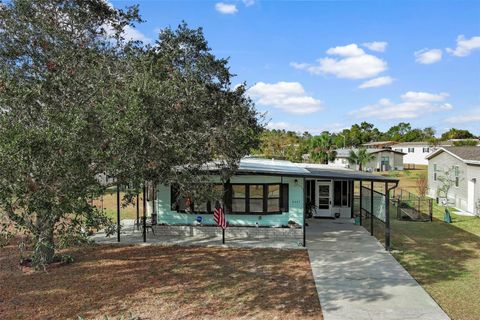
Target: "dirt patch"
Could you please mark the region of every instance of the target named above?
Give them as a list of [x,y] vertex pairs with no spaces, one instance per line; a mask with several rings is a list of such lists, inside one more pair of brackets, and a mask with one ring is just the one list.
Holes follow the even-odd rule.
[[124,316],[128,319],[129,314],[144,319],[322,319],[321,311],[306,250],[195,248],[151,246],[119,246],[114,245],[71,249],[68,253],[74,256],[75,263],[48,268],[47,272],[23,272],[18,264],[19,258],[14,246],[0,249],[0,319],[76,319],[81,316],[87,319],[103,319],[105,315],[112,317]]

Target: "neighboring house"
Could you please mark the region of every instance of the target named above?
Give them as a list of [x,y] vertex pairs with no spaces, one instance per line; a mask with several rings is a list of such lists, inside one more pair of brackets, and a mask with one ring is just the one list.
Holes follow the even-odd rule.
[[303,164],[286,161],[245,158],[240,161],[236,174],[226,182],[222,182],[217,174],[219,170],[218,164],[207,164],[205,171],[205,182],[211,183],[225,196],[221,199],[215,199],[197,203],[194,199],[180,195],[175,185],[158,185],[153,192],[156,196],[156,200],[151,202],[148,215],[154,213],[159,224],[178,225],[194,225],[200,223],[204,225],[214,225],[213,214],[214,206],[217,201],[223,201],[229,225],[234,226],[246,226],[285,227],[293,225],[303,226],[304,216],[308,204],[314,205],[314,216],[351,218],[353,214],[353,193],[355,181],[380,182],[382,186],[394,187],[398,183],[397,179],[351,170],[311,164]]
[[[397,151],[389,149],[377,149],[367,149],[367,152],[375,156],[374,160],[368,163],[362,167],[362,171],[382,171],[399,170],[403,170],[403,159],[404,153]],[[357,153],[358,149],[336,149],[337,155],[335,160],[329,163],[329,165],[342,166],[348,168],[358,169],[357,166],[349,164],[348,159],[351,150]]]
[[395,145],[399,143],[395,141],[379,141],[375,142],[371,142],[363,144],[364,148],[381,149],[387,149],[391,148]]
[[431,145],[430,143],[426,142],[403,142],[393,146],[393,150],[405,153],[405,155],[403,158],[404,167],[414,167],[417,165],[428,165],[428,161],[426,157],[429,153],[434,152],[436,148]]
[[446,171],[450,172],[451,179],[449,179],[452,185],[448,192],[447,201],[450,205],[473,214],[479,214],[480,188],[480,147],[470,146],[462,146],[454,147],[441,147],[427,156],[428,162],[428,175],[429,195],[441,202],[445,195],[440,191],[444,185],[441,177],[447,176]]

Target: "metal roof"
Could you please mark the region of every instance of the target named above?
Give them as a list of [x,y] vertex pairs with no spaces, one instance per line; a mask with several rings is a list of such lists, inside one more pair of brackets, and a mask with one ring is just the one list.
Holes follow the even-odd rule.
[[[368,148],[366,149],[368,154],[372,154],[382,152],[390,152],[404,155],[405,153],[398,151],[390,149],[382,148]],[[345,158],[349,157],[351,151],[357,152],[360,149],[355,148],[349,149],[345,149],[341,148],[343,149],[336,149],[337,154],[336,155],[337,158]]]
[[249,174],[254,175],[268,175],[285,176],[307,178],[343,179],[352,180],[360,180],[386,182],[398,182],[399,180],[394,178],[377,175],[371,173],[342,168],[326,165],[316,165],[301,163],[294,163],[289,161],[279,160],[272,160],[252,158],[243,158],[240,162],[236,175],[245,175]]

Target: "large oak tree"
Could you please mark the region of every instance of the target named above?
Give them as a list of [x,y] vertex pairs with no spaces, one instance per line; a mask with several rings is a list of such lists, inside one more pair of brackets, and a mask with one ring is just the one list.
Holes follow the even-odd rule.
[[211,160],[223,160],[227,177],[231,173],[239,159],[257,144],[257,136],[261,129],[256,112],[241,85],[232,91],[230,80],[232,76],[225,59],[217,59],[211,52],[201,30],[192,30],[183,24],[176,30],[168,29],[161,32],[158,41],[151,46],[123,41],[123,28],[141,20],[136,7],[118,10],[101,0],[16,0],[6,4],[0,4],[0,216],[4,220],[3,231],[20,230],[31,236],[33,248],[32,261],[38,267],[53,261],[56,245],[59,240],[83,239],[85,228],[102,226],[108,222],[105,216],[90,204],[90,198],[100,195],[104,190],[95,177],[100,173],[106,172],[117,177],[118,182],[140,188],[145,181],[174,182],[184,186],[198,178],[202,164]]

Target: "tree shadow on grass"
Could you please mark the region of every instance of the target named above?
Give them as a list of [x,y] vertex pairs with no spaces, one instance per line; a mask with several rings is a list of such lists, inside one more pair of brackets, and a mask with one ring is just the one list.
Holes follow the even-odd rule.
[[71,250],[76,260],[73,264],[51,269],[47,272],[25,274],[17,270],[0,271],[0,313],[8,317],[56,319],[75,318],[80,315],[90,318],[100,318],[104,315],[116,316],[131,313],[144,319],[225,318],[302,318],[321,319],[321,312],[306,251],[301,250],[245,249],[204,248],[148,246],[99,246],[97,247]]

